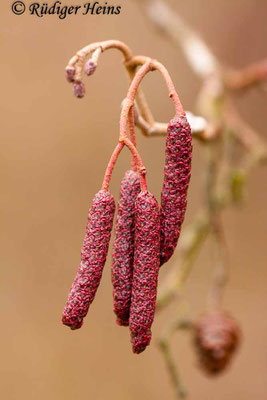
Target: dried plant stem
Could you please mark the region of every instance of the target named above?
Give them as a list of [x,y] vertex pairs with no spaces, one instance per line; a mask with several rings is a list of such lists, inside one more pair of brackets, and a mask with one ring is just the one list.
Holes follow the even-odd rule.
[[165,35],[175,46],[179,46],[183,50],[185,57],[193,71],[202,78],[204,78],[218,72],[218,64],[216,59],[204,41],[194,32],[192,28],[183,21],[180,16],[171,9],[165,1],[161,0],[136,0],[141,9],[150,22],[157,28],[161,35]]
[[178,297],[194,265],[196,259],[209,231],[209,221],[207,216],[201,216],[185,231],[181,237],[179,247],[180,251],[179,256],[179,262],[178,267],[172,269],[164,280],[163,284],[159,287],[159,291],[157,303],[157,311],[160,311],[169,305],[171,301]]
[[187,396],[187,392],[183,384],[179,373],[177,364],[172,356],[171,347],[170,340],[171,342],[171,337],[178,329],[185,330],[190,330],[192,326],[191,321],[179,318],[177,318],[169,324],[167,330],[164,330],[159,341],[158,340],[159,347],[163,355],[166,365],[167,369],[169,373],[178,398],[183,398]]
[[232,90],[243,90],[251,87],[251,86],[259,84],[267,80],[267,58],[261,61],[253,64],[238,71],[230,71],[226,73],[225,78],[224,77],[226,86]]
[[168,371],[172,382],[172,384],[176,392],[177,397],[179,398],[183,398],[187,396],[187,392],[183,385],[181,381],[180,374],[179,375],[177,364],[174,359],[171,351],[169,341],[164,338],[162,338],[159,342],[159,346],[162,352],[166,365]]
[[206,180],[207,210],[209,217],[210,233],[212,234],[216,248],[216,261],[214,277],[208,297],[208,308],[215,309],[220,309],[222,302],[224,288],[227,282],[229,274],[229,260],[227,247],[221,216],[222,209],[221,204],[218,200],[217,191],[218,193],[218,176],[224,162],[226,161],[222,149],[223,143],[221,139],[219,142],[207,149],[208,159],[207,165]]

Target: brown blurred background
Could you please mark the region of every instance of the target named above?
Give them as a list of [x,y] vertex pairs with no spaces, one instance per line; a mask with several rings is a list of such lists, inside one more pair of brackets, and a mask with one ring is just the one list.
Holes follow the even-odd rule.
[[[112,308],[112,290],[110,280],[110,256],[107,262],[103,280],[82,330],[73,332],[62,325],[60,319],[67,293],[77,268],[88,210],[93,195],[99,190],[106,165],[117,139],[120,104],[127,91],[127,80],[118,51],[109,51],[103,55],[95,76],[86,79],[87,96],[82,100],[75,99],[64,77],[64,68],[69,58],[79,49],[88,43],[113,38],[127,42],[135,54],[146,54],[159,59],[168,67],[186,109],[193,110],[200,83],[188,66],[182,54],[154,32],[135,3],[121,0],[122,11],[120,16],[71,16],[62,21],[55,16],[40,18],[24,15],[19,17],[12,14],[9,1],[1,2],[1,142],[0,146],[1,212],[1,362],[0,371],[1,397],[8,400],[58,400],[87,399],[102,400],[173,399],[174,395],[162,358],[155,343],[168,315],[159,316],[154,325],[154,341],[148,350],[139,356],[131,354],[128,330],[116,326]],[[266,167],[253,174],[249,182],[246,203],[242,209],[226,211],[224,220],[231,257],[231,281],[226,292],[225,305],[241,323],[244,333],[242,346],[229,371],[217,379],[207,379],[198,368],[189,337],[177,334],[172,343],[175,355],[192,400],[267,399],[267,341],[266,200]],[[266,57],[267,17],[267,0],[194,0],[180,1],[174,0],[169,3],[201,34],[221,61],[236,68]],[[191,313],[194,317],[203,310],[212,267],[209,246],[205,246],[184,293],[192,305]],[[164,142],[162,138],[146,139],[138,132],[138,144],[147,167],[149,188],[159,197],[163,172]],[[157,120],[167,120],[172,116],[173,110],[160,76],[155,73],[146,79],[143,85]],[[266,135],[266,97],[253,90],[238,102],[244,116],[262,135]],[[201,202],[201,169],[203,165],[202,148],[196,143],[194,150],[194,163],[186,225],[191,221]],[[114,174],[112,190],[117,199],[119,182],[129,163],[129,153],[124,151]],[[161,280],[168,270],[167,265],[161,272]]]

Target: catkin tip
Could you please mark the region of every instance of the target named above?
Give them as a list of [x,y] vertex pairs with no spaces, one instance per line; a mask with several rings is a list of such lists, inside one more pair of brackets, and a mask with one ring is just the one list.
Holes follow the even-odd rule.
[[74,95],[78,98],[83,98],[85,94],[85,86],[83,82],[76,82],[74,83],[73,84],[73,89]]
[[85,65],[84,69],[85,73],[89,76],[93,74],[95,71],[97,67],[97,66],[96,62],[92,60],[88,60]]
[[65,70],[66,78],[68,82],[73,82],[74,80],[75,72],[75,68],[70,66],[67,66]]

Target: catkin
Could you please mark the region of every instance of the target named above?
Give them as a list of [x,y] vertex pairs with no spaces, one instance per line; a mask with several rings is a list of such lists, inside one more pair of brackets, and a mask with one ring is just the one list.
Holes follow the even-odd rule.
[[149,345],[151,338],[151,328],[154,318],[157,290],[157,285],[160,257],[160,221],[158,205],[154,196],[148,192],[141,192],[137,197],[135,208],[135,216],[136,220],[135,227],[135,242],[134,265],[132,292],[129,326],[130,326],[131,340],[134,353],[141,353]]
[[213,312],[203,316],[197,323],[194,328],[194,341],[198,352],[200,364],[205,371],[209,374],[216,374],[224,370],[229,363],[233,354],[238,346],[240,339],[240,330],[235,320],[230,316],[221,312]]
[[90,305],[94,299],[96,292],[101,280],[103,268],[106,260],[112,227],[115,209],[115,204],[114,199],[110,192],[106,192],[101,190],[94,197],[91,208],[89,210],[86,232],[81,253],[81,262],[76,276],[71,288],[66,305],[63,312],[62,320],[63,324],[71,327],[71,329],[77,329],[81,327],[83,323],[83,319],[86,315]]
[[115,228],[115,236],[112,255],[112,277],[113,289],[114,311],[117,316],[117,324],[124,326],[129,326],[129,316],[131,300],[133,270],[134,250],[135,215],[135,203],[137,196],[140,191],[140,183],[139,174],[129,169],[125,174],[120,187],[120,197],[118,205],[117,218]]
[[168,261],[175,249],[180,235],[181,227],[183,222],[187,204],[187,191],[190,179],[191,173],[192,143],[191,132],[190,126],[184,113],[180,117],[176,117],[169,122],[168,129],[168,133],[166,141],[164,178],[163,187],[161,195],[161,209],[160,213],[161,229],[161,243],[160,266]]

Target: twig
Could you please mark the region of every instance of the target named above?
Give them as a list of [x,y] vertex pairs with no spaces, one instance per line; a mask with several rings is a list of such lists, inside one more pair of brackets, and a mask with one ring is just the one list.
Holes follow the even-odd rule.
[[209,231],[209,221],[207,217],[203,216],[196,219],[196,221],[186,232],[185,231],[180,239],[179,247],[180,251],[180,261],[177,268],[171,270],[163,283],[159,288],[159,291],[157,303],[157,312],[168,306],[171,301],[178,296],[191,271],[197,256],[206,238]]
[[183,398],[187,396],[187,392],[183,384],[182,384],[180,375],[178,371],[177,363],[174,361],[170,347],[170,342],[172,334],[179,329],[186,330],[191,329],[192,325],[191,321],[178,318],[171,324],[169,325],[167,330],[163,333],[158,343],[163,356],[174,387],[176,392],[177,398]]
[[[120,50],[124,58],[124,64],[131,80],[135,77],[137,67],[149,62],[151,63],[151,69],[160,71],[166,83],[169,94],[173,101],[176,109],[176,113],[180,114],[184,112],[180,100],[167,70],[162,63],[145,56],[137,56],[133,57],[131,50],[122,42],[115,40],[111,40],[107,41],[93,43],[78,51],[75,56],[71,58],[66,68],[67,76],[69,81],[75,83],[82,83],[82,72],[85,67],[85,62],[88,56],[92,57],[88,60],[94,65],[90,67],[90,75],[95,72],[100,54],[108,49],[116,49]],[[144,94],[139,88],[135,95],[138,108],[137,113],[139,109],[138,117],[135,124],[140,128],[143,134],[147,136],[161,136],[167,134],[167,124],[163,123],[155,122],[151,111],[146,101]],[[193,132],[196,131],[195,138],[206,141],[212,139],[206,132],[203,128],[205,124],[204,118],[196,117],[191,114],[191,121],[193,124]],[[81,92],[79,97],[82,97]]]

